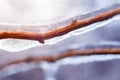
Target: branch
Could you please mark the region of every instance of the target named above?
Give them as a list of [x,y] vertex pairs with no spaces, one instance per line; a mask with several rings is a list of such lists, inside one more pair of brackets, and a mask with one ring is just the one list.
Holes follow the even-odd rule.
[[72,20],[74,21],[70,24],[66,26],[53,30],[47,32],[42,34],[30,32],[11,31],[4,31],[0,32],[0,39],[11,38],[23,39],[32,40],[36,40],[40,42],[40,43],[44,43],[45,40],[56,37],[61,36],[72,31],[77,29],[80,28],[87,26],[94,23],[106,20],[116,15],[120,14],[120,7],[119,7],[117,8],[116,8],[107,12],[99,14],[95,16],[84,19],[77,22],[77,20]]
[[103,48],[105,49],[96,49],[82,50],[70,50],[57,55],[45,56],[33,57],[29,57],[22,59],[11,61],[10,61],[7,63],[3,65],[0,65],[1,68],[6,66],[9,65],[13,64],[17,64],[25,62],[34,62],[32,61],[37,62],[44,61],[53,62],[58,60],[63,59],[67,57],[77,56],[90,55],[94,55],[109,54],[120,54],[120,49],[118,48],[113,48],[109,49],[105,48],[107,49]]

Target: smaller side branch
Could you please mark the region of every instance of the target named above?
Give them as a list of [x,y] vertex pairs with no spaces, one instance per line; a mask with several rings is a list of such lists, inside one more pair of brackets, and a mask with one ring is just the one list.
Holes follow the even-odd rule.
[[33,62],[33,61],[37,62],[44,61],[53,62],[58,60],[63,59],[67,57],[77,56],[90,55],[94,55],[109,54],[120,54],[120,49],[119,48],[115,48],[107,49],[103,48],[105,49],[97,49],[83,50],[73,50],[67,51],[63,53],[56,55],[46,56],[32,57],[28,57],[20,60],[16,60],[9,62],[9,61],[5,64],[4,65],[0,65],[0,67],[2,67],[13,64],[17,64],[25,62]]

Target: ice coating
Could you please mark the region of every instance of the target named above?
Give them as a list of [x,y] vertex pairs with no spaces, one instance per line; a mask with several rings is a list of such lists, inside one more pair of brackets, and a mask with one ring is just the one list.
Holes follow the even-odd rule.
[[[43,31],[46,29],[50,30],[49,29],[49,26],[54,29],[54,28],[58,28],[59,25],[61,27],[62,25],[66,26],[65,25],[71,24],[71,22],[75,19],[80,20],[86,18],[102,13],[110,10],[115,8],[119,6],[119,4],[112,4],[114,5],[105,6],[107,7],[103,6],[100,8],[94,10],[94,9],[90,11],[89,11],[86,13],[80,14],[76,16],[72,17],[70,17],[67,19],[60,21],[57,22],[52,24],[47,25],[47,27],[44,27],[44,29],[41,28],[41,26],[36,26],[36,24],[30,25],[25,25],[27,24],[22,25],[18,24],[1,24],[1,31],[8,31],[6,30],[10,31],[12,30],[13,31],[23,31],[27,32],[28,31],[30,32],[31,30],[35,32],[42,33],[41,31],[45,32]],[[42,45],[37,43],[39,42],[33,41],[18,40],[14,39],[8,39],[6,40],[2,40],[0,41],[1,43],[0,42],[1,46],[0,44],[1,49],[5,49],[9,51],[19,51],[27,49],[31,47]],[[71,35],[71,34],[67,34],[69,35],[64,35],[64,36],[52,39],[45,42],[47,44],[51,44],[56,43],[61,40],[66,38]],[[88,29],[89,27],[86,29],[88,30],[86,30],[83,28],[85,30],[79,29],[82,31],[79,31],[81,35],[81,32],[86,32],[86,31],[92,29],[93,28]],[[75,34],[73,33],[72,33],[73,36]],[[6,42],[7,40],[7,44]],[[3,46],[4,44],[4,48]],[[8,45],[5,45],[6,44]],[[18,44],[20,45],[17,45]]]

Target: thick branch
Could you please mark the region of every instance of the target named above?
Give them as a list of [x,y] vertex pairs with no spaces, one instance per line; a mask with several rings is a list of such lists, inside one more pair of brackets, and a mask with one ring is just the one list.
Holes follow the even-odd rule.
[[44,39],[45,40],[56,37],[61,36],[71,31],[75,30],[79,28],[84,27],[97,22],[106,20],[118,14],[120,14],[120,7],[119,7],[117,8],[116,8],[107,12],[99,14],[95,16],[88,18],[78,21],[78,22],[74,20],[72,24],[66,26],[53,30],[47,32],[42,34],[29,32],[24,32],[10,31],[4,31],[0,32],[0,39],[11,38],[23,39],[32,40],[36,40],[42,43],[44,43]]

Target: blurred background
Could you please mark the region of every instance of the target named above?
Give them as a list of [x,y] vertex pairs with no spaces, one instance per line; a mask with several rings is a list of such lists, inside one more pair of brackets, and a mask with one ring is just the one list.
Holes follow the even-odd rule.
[[82,13],[88,12],[96,8],[107,6],[108,6],[115,3],[119,3],[120,1],[120,0],[74,0],[76,1],[72,0],[68,1],[70,0],[0,0],[0,23],[23,23],[21,24],[30,23],[38,23],[42,22],[43,24],[43,22],[47,23],[53,21],[63,18],[68,17],[75,16],[79,14],[84,14]]

